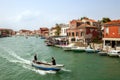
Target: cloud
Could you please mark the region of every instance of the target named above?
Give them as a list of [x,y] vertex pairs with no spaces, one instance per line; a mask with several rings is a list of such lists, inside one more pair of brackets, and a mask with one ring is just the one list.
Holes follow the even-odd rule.
[[41,27],[50,27],[48,28],[52,27],[57,23],[62,23],[66,21],[64,20],[62,20],[66,17],[62,15],[58,15],[53,13],[51,14],[52,13],[47,14],[49,13],[44,13],[44,11],[40,12],[41,11],[36,11],[26,10],[21,12],[20,12],[17,14],[9,17],[5,17],[3,21],[3,19],[1,20],[0,18],[0,25],[2,25],[5,29],[6,27],[11,28],[15,30],[26,29],[34,30],[35,29],[39,29]]
[[38,19],[39,15],[40,17],[40,12],[36,11],[33,11],[27,10],[23,12],[16,16],[12,18],[14,21],[18,22],[31,21]]
[[25,10],[27,11],[24,11],[16,15],[11,16],[9,17],[5,17],[2,19],[0,19],[0,26],[2,26],[4,28],[11,28],[16,30],[23,29],[39,29],[40,22],[39,24],[41,14],[39,13],[41,12],[35,11]]

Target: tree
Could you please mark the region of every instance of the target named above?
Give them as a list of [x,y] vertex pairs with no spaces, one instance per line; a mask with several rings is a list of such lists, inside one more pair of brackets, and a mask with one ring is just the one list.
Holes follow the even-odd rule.
[[90,19],[87,17],[81,17],[81,20],[86,19]]
[[106,23],[111,21],[111,19],[106,17],[103,17],[101,21],[101,22]]
[[55,26],[56,30],[56,33],[55,31],[56,36],[60,36],[61,30],[61,26],[60,28],[59,24],[56,24],[56,28]]

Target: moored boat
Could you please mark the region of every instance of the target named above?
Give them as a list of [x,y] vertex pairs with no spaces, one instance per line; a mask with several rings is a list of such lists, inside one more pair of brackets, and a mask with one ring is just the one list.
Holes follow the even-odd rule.
[[63,48],[63,50],[67,51],[71,50],[72,46],[73,48],[75,44],[73,43],[70,44],[66,46],[61,47]]
[[49,46],[53,46],[53,44],[49,42],[46,42],[46,45]]
[[97,53],[101,56],[107,56],[108,55],[107,52],[101,51]]
[[72,47],[71,50],[75,52],[85,52],[85,47]]
[[88,53],[97,53],[101,50],[97,50],[90,48],[88,48],[84,50]]
[[48,63],[40,62],[32,61],[32,66],[38,69],[44,70],[47,71],[51,71],[49,70],[53,71],[57,71],[61,70],[62,67],[63,69],[64,65],[60,64],[52,65],[52,63]]
[[119,50],[112,50],[107,53],[109,56],[118,57],[120,52]]

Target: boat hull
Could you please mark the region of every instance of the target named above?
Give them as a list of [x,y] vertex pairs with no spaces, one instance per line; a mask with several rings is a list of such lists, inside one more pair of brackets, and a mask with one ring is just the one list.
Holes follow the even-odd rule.
[[98,53],[99,51],[100,50],[89,49],[84,50],[88,53]]
[[97,53],[101,56],[107,56],[108,55],[107,52],[99,52]]
[[71,48],[72,51],[77,52],[85,52],[85,49],[83,48]]
[[60,71],[63,66],[64,65],[57,65],[47,64],[49,63],[45,64],[47,63],[42,64],[38,64],[34,62],[32,62],[32,66],[38,69],[48,71]]
[[118,57],[118,54],[114,54],[108,53],[109,56],[114,57]]
[[108,55],[112,57],[118,57],[120,52],[120,51],[114,50],[112,50],[108,52]]
[[63,50],[66,51],[71,51],[71,47],[63,47]]

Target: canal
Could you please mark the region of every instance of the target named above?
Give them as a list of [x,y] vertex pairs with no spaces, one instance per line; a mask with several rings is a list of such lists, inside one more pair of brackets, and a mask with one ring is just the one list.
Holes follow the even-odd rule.
[[[44,40],[39,38],[33,37],[28,37],[28,40],[27,38],[18,36],[16,37],[0,38],[0,80],[120,80],[120,58],[114,58],[106,56],[100,56],[97,54],[78,53],[77,53],[70,51],[63,51],[63,49],[54,47],[49,47],[45,45]],[[41,61],[44,61],[51,62],[51,57],[54,56],[56,60],[56,62],[60,64],[64,64],[65,66],[62,70],[56,73],[52,71],[44,71],[36,69],[31,66],[31,62],[35,53],[38,55],[38,59]]]

